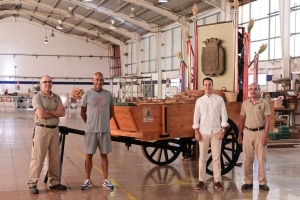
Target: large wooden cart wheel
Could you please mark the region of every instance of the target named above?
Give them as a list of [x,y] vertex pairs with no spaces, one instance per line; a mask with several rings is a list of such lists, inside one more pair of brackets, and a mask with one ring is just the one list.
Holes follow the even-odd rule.
[[[220,158],[221,166],[221,174],[224,175],[231,171],[232,169],[236,164],[238,160],[239,156],[242,151],[242,146],[238,143],[237,138],[238,140],[238,128],[234,122],[230,119],[228,119],[228,121],[229,125],[222,141],[221,154]],[[212,166],[212,160],[211,149],[209,149],[208,154],[207,166],[206,170],[207,174],[212,175],[213,175]]]
[[169,148],[176,147],[180,147],[180,140],[174,139],[171,140],[159,140],[154,142],[150,145],[146,143],[141,146],[143,154],[151,163],[158,165],[166,165],[171,163],[178,157],[181,152],[181,151]]

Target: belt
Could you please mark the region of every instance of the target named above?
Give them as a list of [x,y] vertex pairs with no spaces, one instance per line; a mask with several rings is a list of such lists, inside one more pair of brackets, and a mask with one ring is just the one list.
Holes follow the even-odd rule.
[[40,124],[36,124],[36,126],[40,126],[41,127],[53,129],[59,126],[57,125],[48,125]]
[[257,131],[262,130],[266,127],[263,126],[258,128],[249,128],[245,126],[245,128],[251,131]]

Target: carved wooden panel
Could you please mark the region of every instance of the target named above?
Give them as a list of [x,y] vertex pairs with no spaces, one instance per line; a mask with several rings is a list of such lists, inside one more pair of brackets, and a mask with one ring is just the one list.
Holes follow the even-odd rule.
[[215,76],[220,75],[224,72],[225,68],[225,60],[223,48],[220,44],[220,40],[216,38],[211,38],[204,41],[202,42],[207,46],[202,48],[202,53],[201,57],[202,65],[202,72],[207,76]]

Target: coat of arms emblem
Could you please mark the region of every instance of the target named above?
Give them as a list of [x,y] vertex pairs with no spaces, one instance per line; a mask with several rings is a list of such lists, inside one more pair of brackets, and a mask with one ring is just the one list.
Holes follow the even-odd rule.
[[220,40],[216,38],[211,38],[204,41],[202,42],[207,46],[202,48],[201,62],[202,66],[202,72],[207,76],[211,76],[211,77],[222,74],[224,72],[225,66],[224,68],[225,60],[224,56],[223,47],[219,44]]

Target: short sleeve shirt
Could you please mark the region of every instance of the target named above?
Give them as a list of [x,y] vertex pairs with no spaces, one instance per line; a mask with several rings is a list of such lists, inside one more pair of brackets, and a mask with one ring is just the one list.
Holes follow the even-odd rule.
[[[41,108],[45,110],[56,110],[58,106],[58,105],[62,105],[62,103],[61,99],[57,94],[53,93],[52,92],[50,98],[46,97],[41,91],[39,92],[33,96],[32,103],[34,110]],[[56,117],[49,119],[39,119],[37,115],[35,113],[34,119],[35,123],[43,124],[48,125],[56,125],[59,123],[59,119],[60,118]]]
[[110,128],[110,106],[113,106],[113,100],[111,92],[107,91],[108,90],[103,89],[99,92],[95,91],[92,89],[85,92],[83,97],[82,99],[81,106],[86,107],[87,109],[87,116],[86,123],[85,132],[97,133],[104,132],[108,132]]
[[249,128],[257,128],[261,127],[265,125],[265,116],[267,115],[271,115],[271,110],[270,105],[268,101],[262,98],[261,98],[254,104],[250,101],[250,97],[249,99],[243,102],[240,114],[246,116],[245,122],[245,126]]

